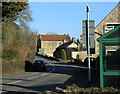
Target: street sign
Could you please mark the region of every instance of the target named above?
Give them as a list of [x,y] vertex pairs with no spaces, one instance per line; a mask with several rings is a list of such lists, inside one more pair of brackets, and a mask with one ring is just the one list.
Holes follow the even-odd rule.
[[[95,54],[95,35],[94,31],[95,25],[94,20],[89,20],[89,32],[90,42],[89,40],[90,44],[90,54]],[[83,41],[82,44],[82,48],[87,50],[88,37],[87,26],[87,20],[83,20],[82,25],[83,29],[82,27],[83,31],[82,29],[83,33],[83,39],[82,37]]]
[[120,25],[120,23],[105,23],[107,24],[103,26],[103,34],[107,33],[119,25]]

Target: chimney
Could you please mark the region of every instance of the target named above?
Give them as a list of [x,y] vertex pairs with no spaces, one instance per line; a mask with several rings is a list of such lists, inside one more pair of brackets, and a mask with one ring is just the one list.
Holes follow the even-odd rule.
[[80,51],[80,47],[81,43],[78,43],[78,51]]
[[42,39],[42,37],[40,33],[38,38],[41,39]]
[[65,39],[63,39],[63,45],[65,43]]
[[73,43],[74,42],[76,41],[74,36],[72,39]]
[[83,35],[81,33],[80,38],[80,42],[82,42],[82,37]]

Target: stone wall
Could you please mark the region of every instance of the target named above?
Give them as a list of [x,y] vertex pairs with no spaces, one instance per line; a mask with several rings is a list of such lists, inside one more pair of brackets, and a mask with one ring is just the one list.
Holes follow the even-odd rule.
[[[63,41],[42,41],[41,44],[41,48],[44,48],[44,54],[51,56],[53,56],[53,52],[55,51],[58,46],[59,48],[59,45],[63,44]],[[66,41],[65,40],[65,42],[66,42]]]
[[87,51],[80,51],[79,54],[79,60],[80,58],[83,63],[84,61],[84,60],[87,56]]
[[76,59],[79,58],[79,52],[75,51],[77,52],[72,52],[72,58]]
[[[95,32],[97,32],[103,35],[103,25],[105,25],[107,23],[120,23],[120,11],[119,13],[120,9],[120,3],[106,16],[98,25],[97,27],[96,25]],[[96,41],[97,38],[100,37],[99,35],[95,34],[95,56],[96,58],[99,54],[99,42]]]

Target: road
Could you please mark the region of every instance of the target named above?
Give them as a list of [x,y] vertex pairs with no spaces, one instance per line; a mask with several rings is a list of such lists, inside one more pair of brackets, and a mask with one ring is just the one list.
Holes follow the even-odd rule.
[[47,66],[48,70],[45,72],[27,72],[13,76],[9,77],[6,77],[2,79],[2,90],[3,94],[23,94],[32,92],[32,94],[39,92],[42,92],[48,90],[53,90],[53,92],[56,88],[57,87],[64,87],[69,81],[72,76],[79,71],[80,71],[81,68],[85,68],[86,67],[82,67],[74,65],[63,63],[55,61],[49,60],[46,59],[41,57],[41,58],[36,56],[35,59],[43,59],[47,62]]

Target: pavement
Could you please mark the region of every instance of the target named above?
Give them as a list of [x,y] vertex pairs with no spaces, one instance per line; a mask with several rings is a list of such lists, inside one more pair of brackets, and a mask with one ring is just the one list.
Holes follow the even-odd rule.
[[55,91],[56,89],[56,87],[64,88],[67,86],[65,85],[70,85],[75,84],[79,86],[80,87],[89,87],[93,86],[95,87],[99,87],[98,81],[99,83],[99,77],[94,74],[95,70],[92,70],[92,80],[90,85],[88,82],[88,72],[87,67],[65,63],[57,62],[58,61],[49,60],[45,58],[36,56],[35,59],[43,59],[47,62],[47,66],[48,70],[45,72],[27,72],[13,76],[9,77],[2,78],[2,94],[38,94],[39,92],[43,92],[47,90],[50,91]]

